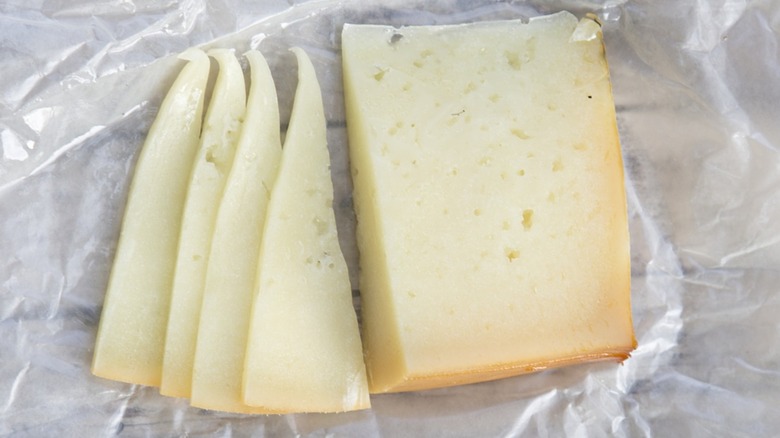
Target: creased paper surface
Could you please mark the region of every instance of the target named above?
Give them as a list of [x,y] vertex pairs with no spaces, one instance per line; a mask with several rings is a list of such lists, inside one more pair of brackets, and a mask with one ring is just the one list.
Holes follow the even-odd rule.
[[[312,1],[306,2],[221,0],[121,1],[11,0],[0,5],[0,420],[0,436],[346,436],[772,436],[780,429],[780,80],[780,4],[769,1],[471,1]],[[287,48],[300,45],[312,56],[324,94],[340,233],[355,289],[357,267],[340,68],[340,31],[343,23],[440,24],[492,19],[527,18],[564,10],[595,14],[603,23],[625,163],[632,252],[632,301],[638,348],[625,364],[588,364],[492,382],[422,392],[373,396],[371,410],[337,415],[241,416],[191,409],[185,400],[162,397],[154,389],[94,378],[89,371],[96,329],[133,166],[161,99],[183,64],[175,56],[190,46],[259,49],[267,56],[276,80],[284,129],[295,90],[295,60]]]

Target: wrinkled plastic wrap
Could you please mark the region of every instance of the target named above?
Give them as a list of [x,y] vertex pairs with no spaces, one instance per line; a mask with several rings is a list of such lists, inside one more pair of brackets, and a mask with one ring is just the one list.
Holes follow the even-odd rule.
[[[780,431],[780,89],[780,4],[770,1],[462,1],[385,1],[111,0],[9,0],[0,6],[0,436],[296,436],[770,436]],[[356,261],[340,67],[340,31],[342,23],[428,24],[536,16],[566,9],[579,16],[593,11],[603,23],[625,163],[632,252],[632,301],[638,348],[627,362],[586,364],[497,381],[422,392],[373,396],[371,410],[334,415],[239,416],[190,408],[185,400],[161,397],[156,389],[97,379],[89,371],[96,330],[130,179],[139,149],[164,94],[183,64],[175,55],[190,46],[260,49],[267,56],[277,82],[283,119],[288,118],[295,85],[295,61],[288,48],[297,44],[311,54],[325,94],[340,233],[355,287]]]

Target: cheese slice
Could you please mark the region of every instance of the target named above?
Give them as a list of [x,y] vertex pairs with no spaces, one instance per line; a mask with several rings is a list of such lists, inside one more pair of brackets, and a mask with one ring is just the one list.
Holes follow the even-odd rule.
[[630,308],[629,242],[622,163],[613,100],[600,29],[596,23],[564,12],[523,21],[505,21],[446,26],[392,28],[383,26],[345,25],[343,33],[343,72],[361,268],[360,282],[364,346],[371,392],[406,391],[488,380],[573,363],[595,360],[624,360],[635,347]]
[[234,161],[219,209],[208,265],[197,339],[193,376],[191,403],[195,406],[214,410],[251,413],[263,413],[268,411],[246,407],[241,401],[241,383],[249,323],[259,252],[267,206],[278,169],[281,153],[279,113],[274,83],[267,63],[259,52],[251,51],[245,54],[251,68],[251,85],[244,124]]
[[353,306],[347,267],[339,245],[334,212],[332,207],[333,195],[326,136],[326,126],[321,93],[312,63],[301,49],[295,48],[299,78],[279,174],[268,209],[258,268],[258,288],[253,307],[244,374],[243,396],[245,403],[280,412],[337,412],[369,408],[368,389],[357,320]]
[[208,57],[200,50],[192,49],[183,53],[180,58],[189,61],[181,72],[163,101],[140,154],[130,188],[119,240],[98,330],[92,367],[92,372],[98,376],[131,383],[156,386],[160,384],[163,358],[163,348],[181,217],[188,180],[200,133],[205,90],[210,68]]
[[219,204],[227,177],[232,164],[245,110],[246,92],[243,71],[232,51],[220,48],[209,53],[219,63],[219,71],[207,112],[199,149],[191,176],[181,223],[181,230],[165,344],[164,361],[161,390],[161,394],[187,398],[190,394],[196,337],[209,254]]

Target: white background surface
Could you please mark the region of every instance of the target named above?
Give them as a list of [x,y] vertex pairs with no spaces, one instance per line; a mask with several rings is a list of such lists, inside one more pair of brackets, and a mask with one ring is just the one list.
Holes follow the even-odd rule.
[[[178,436],[182,435],[273,436],[770,436],[780,430],[780,73],[780,4],[770,1],[445,1],[433,6],[413,1],[316,1],[304,2],[220,0],[120,1],[11,0],[0,6],[0,436]],[[182,65],[174,56],[189,46],[259,48],[269,59],[279,91],[283,119],[287,118],[295,87],[295,61],[288,48],[299,44],[312,56],[324,92],[342,244],[355,279],[356,265],[344,126],[339,47],[342,23],[428,24],[536,16],[565,9],[581,16],[594,11],[603,22],[626,170],[632,250],[632,301],[639,348],[624,365],[600,364],[583,365],[492,382],[424,392],[373,396],[373,410],[338,415],[238,416],[189,408],[186,401],[161,397],[155,389],[102,380],[88,373],[94,338],[129,181],[137,154],[163,95]]]

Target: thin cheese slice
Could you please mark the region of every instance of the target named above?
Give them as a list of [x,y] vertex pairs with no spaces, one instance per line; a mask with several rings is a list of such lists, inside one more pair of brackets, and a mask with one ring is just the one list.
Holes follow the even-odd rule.
[[251,69],[251,86],[244,125],[234,161],[219,209],[209,260],[197,339],[191,401],[192,405],[215,410],[250,413],[265,413],[269,410],[250,408],[241,403],[241,382],[259,252],[267,206],[278,169],[281,153],[279,113],[274,83],[267,63],[259,52],[251,51],[245,54]]
[[487,380],[583,361],[625,359],[635,346],[630,309],[629,243],[622,161],[608,71],[599,25],[589,19],[578,20],[566,12],[529,20],[476,23],[466,25],[394,28],[379,26],[345,25],[342,42],[345,93],[360,254],[364,347],[372,392],[406,391]]
[[270,201],[260,256],[257,296],[254,303],[245,363],[243,396],[245,403],[280,412],[337,412],[369,408],[368,389],[357,320],[353,306],[347,267],[339,245],[334,212],[332,207],[333,195],[326,135],[326,125],[321,94],[312,63],[302,50],[296,48],[299,79],[278,178]]
[[209,52],[219,63],[219,72],[206,116],[200,146],[191,176],[183,214],[171,303],[166,335],[161,394],[187,398],[190,394],[196,337],[209,254],[219,204],[227,177],[230,171],[245,111],[246,93],[243,71],[232,51],[224,49]]
[[179,57],[189,61],[176,80],[163,102],[148,135],[138,160],[129,193],[117,249],[104,304],[93,357],[92,372],[98,376],[131,383],[156,386],[160,384],[163,359],[163,344],[169,307],[181,217],[188,181],[200,134],[204,96],[210,68],[208,57],[201,50],[191,49]]

